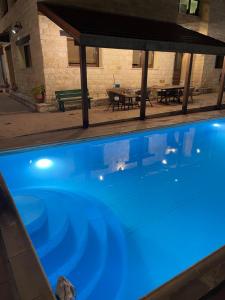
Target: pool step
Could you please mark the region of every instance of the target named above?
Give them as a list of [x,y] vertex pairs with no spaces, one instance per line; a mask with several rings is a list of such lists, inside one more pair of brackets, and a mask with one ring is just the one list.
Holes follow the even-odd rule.
[[31,238],[34,242],[35,246],[51,285],[54,290],[59,276],[66,276],[75,286],[78,293],[78,300],[88,300],[123,299],[122,294],[123,283],[125,282],[127,266],[126,265],[126,245],[124,235],[120,224],[114,215],[102,204],[97,200],[77,195],[70,192],[48,189],[33,189],[28,193],[40,198],[43,203],[45,212],[48,217],[45,221],[40,222],[40,226],[34,226],[35,230],[29,230]]
[[109,210],[102,206],[101,212],[103,213],[106,225],[107,225],[107,252],[101,269],[100,271],[98,267],[98,272],[93,278],[86,286],[82,287],[82,290],[80,294],[78,292],[78,300],[93,299],[120,299],[120,300],[124,299],[119,297],[122,295],[123,288],[123,284],[125,280],[126,274],[126,245],[123,232],[122,232],[120,224],[118,222]]
[[31,234],[40,229],[43,225],[46,222],[47,218],[46,208],[43,201],[40,198],[32,196],[22,193],[22,194],[15,197],[15,201],[20,214],[25,225],[29,233]]
[[[97,262],[98,256],[105,252],[106,240],[106,232],[105,225],[102,219],[101,214],[97,209],[93,207],[89,207],[82,201],[80,205],[77,202],[76,206],[77,210],[76,214],[77,214],[76,222],[71,222],[74,227],[74,232],[75,238],[79,243],[79,247],[76,247],[76,251],[73,252],[73,255],[69,256],[67,260],[62,261],[63,264],[60,269],[56,270],[54,273],[49,275],[49,280],[54,287],[56,283],[59,276],[62,274],[70,279],[74,277],[70,274],[74,270],[79,268],[84,262],[88,263],[88,259],[92,258],[86,255],[89,253],[94,258],[92,262]],[[86,220],[87,228],[81,228],[81,216],[85,214]],[[73,217],[75,212],[71,208],[70,216]],[[89,266],[89,274],[91,274],[91,263]],[[89,210],[92,214],[87,214]],[[81,268],[83,272],[86,268]],[[77,282],[75,282],[76,285],[77,287]]]
[[108,246],[107,256],[105,262],[104,268],[99,279],[93,287],[91,293],[87,294],[85,289],[83,289],[82,293],[78,299],[81,300],[89,299],[91,300],[98,299],[102,300],[107,299],[107,300],[124,299],[121,297],[123,290],[123,284],[126,278],[127,263],[126,258],[126,245],[124,235],[120,225],[113,215],[107,210],[103,209],[105,215],[105,219],[107,224]]
[[65,275],[73,281],[76,287],[78,295],[78,299],[80,299],[79,295],[80,295],[85,288],[87,295],[88,295],[96,284],[99,279],[100,278],[104,268],[108,250],[108,240],[106,223],[103,218],[99,218],[94,220],[90,220],[89,227],[89,233],[87,246],[83,254],[82,258],[74,269],[70,271],[70,273]]

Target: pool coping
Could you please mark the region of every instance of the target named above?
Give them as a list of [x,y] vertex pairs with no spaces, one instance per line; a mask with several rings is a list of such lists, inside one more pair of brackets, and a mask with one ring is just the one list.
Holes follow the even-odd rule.
[[42,266],[24,225],[14,202],[1,174],[0,175],[0,190],[1,194],[0,201],[0,241],[3,247],[6,264],[6,268],[9,278],[7,284],[11,294],[9,299],[13,299],[17,300],[21,299],[26,300],[56,300]]
[[206,295],[212,290],[222,283],[225,279],[225,246],[222,247],[198,262],[191,267],[186,270],[170,280],[158,288],[154,290],[142,298],[142,300],[166,300],[172,299],[176,300],[185,299],[196,300],[201,298]]

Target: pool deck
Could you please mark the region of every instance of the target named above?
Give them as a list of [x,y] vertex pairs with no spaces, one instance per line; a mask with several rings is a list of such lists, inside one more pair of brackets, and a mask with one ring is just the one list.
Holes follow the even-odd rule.
[[[0,94],[0,140],[6,138],[11,138],[20,136],[40,133],[74,127],[82,127],[82,113],[80,109],[72,110],[68,110],[64,113],[60,112],[51,112],[41,113],[25,111],[27,108],[23,105],[5,94]],[[113,112],[104,105],[102,106],[93,107],[89,111],[90,124],[99,124],[105,122],[111,122],[121,120],[121,119],[126,120],[133,118],[138,118],[141,110],[137,107],[129,110],[116,110]],[[148,103],[146,109],[146,115],[150,117],[157,114],[181,112],[181,104],[173,104],[167,105],[158,103],[154,99],[152,108]],[[197,109],[208,106],[215,105],[217,97],[216,92],[211,94],[207,94],[194,96],[194,102],[189,104],[189,109]],[[225,102],[225,94],[224,96],[224,104]]]
[[221,118],[225,117],[225,110],[217,110],[215,111],[201,112],[184,115],[180,115],[157,118],[147,119],[144,121],[139,120],[131,121],[127,120],[121,123],[103,124],[105,125],[92,126],[87,129],[84,129],[76,127],[70,127],[52,130],[38,133],[38,132],[23,134],[25,135],[13,136],[9,134],[7,138],[7,131],[5,136],[0,136],[0,150],[4,150],[34,146],[47,144],[51,144],[63,142],[72,141],[103,136],[121,134],[130,132],[164,127],[185,123],[198,121],[202,120],[211,119]]

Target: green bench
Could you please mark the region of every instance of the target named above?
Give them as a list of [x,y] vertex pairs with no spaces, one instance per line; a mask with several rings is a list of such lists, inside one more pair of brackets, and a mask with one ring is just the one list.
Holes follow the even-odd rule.
[[[65,103],[73,103],[71,102],[82,104],[82,94],[81,89],[78,89],[74,90],[67,90],[57,91],[55,92],[56,100],[57,101],[59,106],[59,110],[62,112],[65,112]],[[91,99],[88,95],[88,100],[89,110],[91,107]]]

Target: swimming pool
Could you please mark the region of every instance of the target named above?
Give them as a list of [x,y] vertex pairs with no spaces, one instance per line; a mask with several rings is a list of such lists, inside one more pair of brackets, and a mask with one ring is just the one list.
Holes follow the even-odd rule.
[[141,298],[224,245],[225,205],[224,175],[225,167],[225,119],[220,119],[161,129],[71,143],[0,153],[0,169],[4,176],[52,287],[54,289],[59,276],[64,275],[75,285],[78,295],[78,300],[84,299],[99,300],[108,299],[128,300]]

